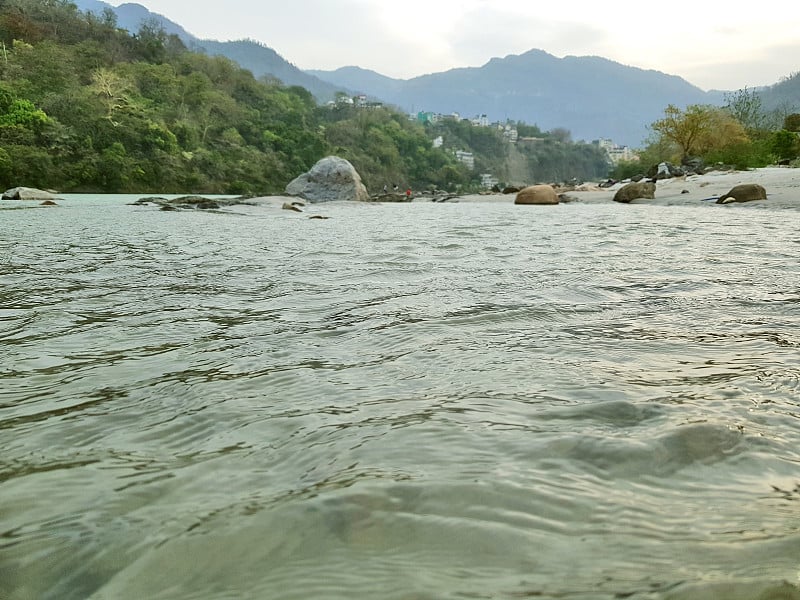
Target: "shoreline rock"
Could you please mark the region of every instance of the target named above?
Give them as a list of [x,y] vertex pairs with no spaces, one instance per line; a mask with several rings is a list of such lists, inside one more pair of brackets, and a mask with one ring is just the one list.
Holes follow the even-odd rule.
[[526,187],[518,192],[515,199],[514,204],[519,205],[555,205],[559,203],[559,197],[554,188],[550,185],[535,185]]
[[2,200],[44,201],[54,201],[58,199],[53,193],[47,191],[34,188],[24,187],[17,187],[6,190],[2,195]]
[[716,203],[723,204],[746,202],[757,200],[766,200],[767,196],[765,188],[759,184],[751,183],[735,185],[729,192],[720,196]]
[[625,185],[616,192],[613,198],[613,202],[625,203],[629,203],[633,200],[638,199],[655,199],[656,183],[639,181],[641,182],[633,182]]

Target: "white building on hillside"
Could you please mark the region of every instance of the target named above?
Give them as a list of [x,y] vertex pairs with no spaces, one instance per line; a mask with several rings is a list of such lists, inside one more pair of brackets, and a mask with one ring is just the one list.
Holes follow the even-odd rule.
[[490,189],[499,184],[499,180],[490,173],[484,173],[480,175],[481,179],[481,183],[482,187],[486,189]]
[[455,152],[456,159],[466,165],[470,170],[474,169],[475,161],[473,153],[459,150]]
[[510,125],[506,123],[505,127],[500,126],[500,128],[505,139],[511,143],[517,143],[519,135],[518,134],[518,130]]
[[616,165],[621,161],[630,161],[639,160],[638,155],[631,149],[627,146],[620,146],[614,143],[611,139],[603,138],[596,140],[593,143],[606,151],[609,161],[612,165]]

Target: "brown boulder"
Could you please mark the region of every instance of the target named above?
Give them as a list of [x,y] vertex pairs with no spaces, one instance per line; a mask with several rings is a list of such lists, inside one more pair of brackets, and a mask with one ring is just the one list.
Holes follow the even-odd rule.
[[527,205],[551,205],[559,203],[559,199],[553,187],[549,185],[533,185],[520,190],[517,194],[514,204]]
[[741,184],[733,187],[727,194],[723,194],[717,201],[717,204],[726,204],[736,202],[746,202],[756,200],[763,200],[767,199],[766,191],[764,187],[758,184]]
[[614,196],[613,201],[624,203],[630,203],[632,200],[641,198],[648,199],[654,199],[656,187],[655,183],[649,182],[634,182],[626,185],[619,189]]

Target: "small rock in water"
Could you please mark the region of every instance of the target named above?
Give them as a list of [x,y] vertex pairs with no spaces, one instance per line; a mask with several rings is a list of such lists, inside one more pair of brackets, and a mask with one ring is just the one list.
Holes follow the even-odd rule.
[[282,209],[287,210],[291,210],[297,212],[302,212],[302,210],[293,204],[287,202],[282,204]]

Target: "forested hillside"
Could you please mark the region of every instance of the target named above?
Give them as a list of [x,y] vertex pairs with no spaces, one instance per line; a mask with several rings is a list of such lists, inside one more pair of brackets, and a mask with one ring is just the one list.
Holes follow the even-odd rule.
[[[386,108],[359,108],[349,104],[320,107],[305,88],[286,87],[276,80],[259,80],[227,58],[188,51],[179,38],[146,21],[135,35],[118,28],[113,11],[85,15],[67,0],[0,0],[0,188],[22,185],[67,191],[214,193],[275,193],[326,154],[336,153],[352,162],[372,192],[391,182],[418,188],[433,186],[450,189],[477,187],[480,170],[470,171],[454,157],[454,148],[475,152],[479,168],[492,168],[501,177],[509,148],[496,128],[471,128],[468,123],[447,135],[444,148],[434,148],[430,142],[439,133],[412,121],[405,114]],[[568,159],[558,170],[531,170],[530,178],[587,177],[605,169],[594,161],[590,168]],[[557,150],[563,155],[587,154],[586,147],[568,144]]]

